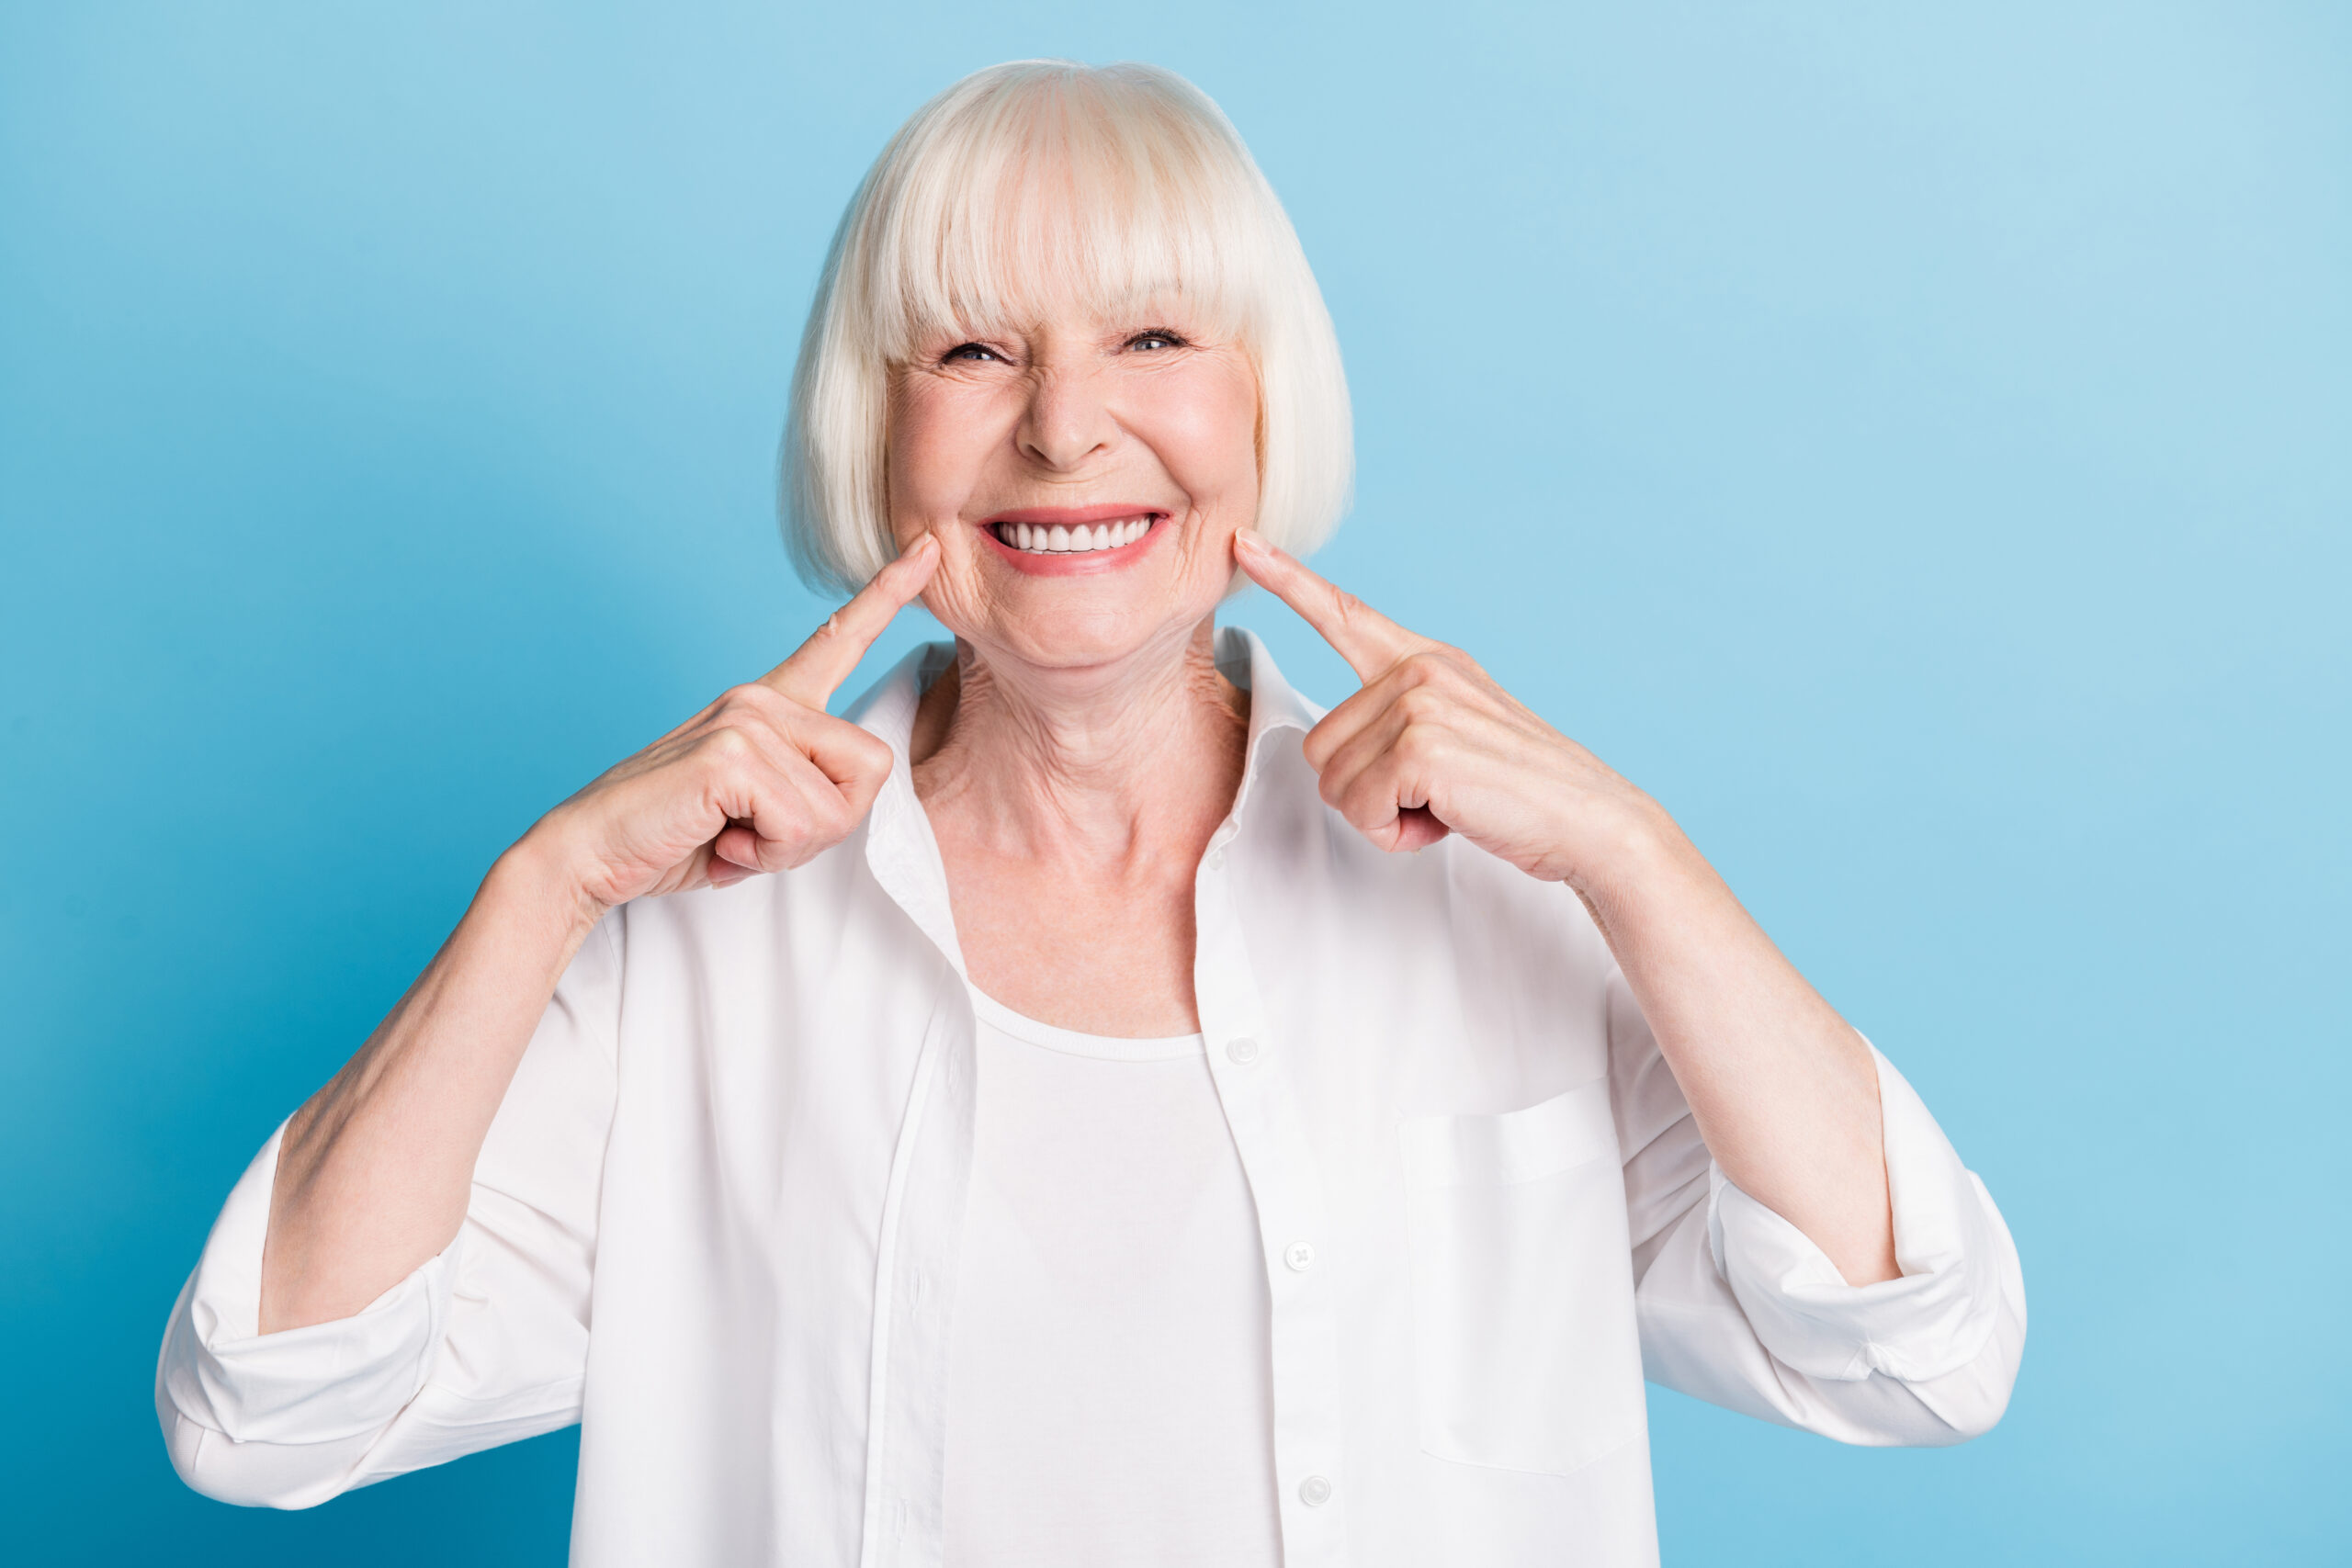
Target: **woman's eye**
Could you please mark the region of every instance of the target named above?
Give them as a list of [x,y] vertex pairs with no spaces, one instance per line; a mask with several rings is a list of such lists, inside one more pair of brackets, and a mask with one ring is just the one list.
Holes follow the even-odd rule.
[[1149,331],[1136,335],[1128,342],[1127,347],[1131,349],[1152,350],[1172,348],[1182,345],[1182,341],[1175,333],[1165,331]]
[[966,343],[948,351],[943,357],[943,362],[992,362],[999,358],[995,352],[983,345],[974,343]]

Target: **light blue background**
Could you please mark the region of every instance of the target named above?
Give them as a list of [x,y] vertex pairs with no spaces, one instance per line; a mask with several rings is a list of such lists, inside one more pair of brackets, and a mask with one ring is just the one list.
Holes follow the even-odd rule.
[[[2007,1423],[1958,1451],[1856,1451],[1655,1395],[1658,1505],[1670,1563],[2324,1563],[2352,1553],[2346,1244],[2347,520],[2352,520],[2352,12],[2334,6],[1134,6],[41,5],[0,13],[0,1556],[15,1562],[556,1563],[563,1552],[574,1443],[560,1435],[284,1517],[200,1501],[169,1474],[148,1403],[158,1330],[221,1195],[272,1125],[352,1050],[441,938],[490,859],[550,802],[794,644],[826,607],[790,580],[772,527],[771,466],[793,346],[825,238],[863,165],[919,101],[969,68],[1028,53],[1157,60],[1225,103],[1290,205],[1340,324],[1360,414],[1360,505],[1321,566],[1409,625],[1456,642],[1673,808],[1804,969],[1905,1068],[2006,1209],[2028,1263],[2033,1337]],[[1345,672],[1278,604],[1240,604],[1310,692],[1343,694]]]

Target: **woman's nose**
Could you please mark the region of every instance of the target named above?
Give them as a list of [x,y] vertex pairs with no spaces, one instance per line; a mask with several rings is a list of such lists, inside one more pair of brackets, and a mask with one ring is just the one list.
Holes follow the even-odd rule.
[[1042,372],[1033,383],[1017,439],[1023,454],[1043,466],[1057,471],[1073,470],[1114,444],[1117,432],[1101,379],[1081,370],[1057,368]]

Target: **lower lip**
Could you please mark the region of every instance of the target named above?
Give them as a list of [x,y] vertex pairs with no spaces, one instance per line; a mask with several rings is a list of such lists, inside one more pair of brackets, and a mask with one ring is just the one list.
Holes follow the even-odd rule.
[[1119,547],[1081,552],[1030,552],[1004,543],[993,526],[983,525],[979,530],[988,546],[1016,570],[1040,577],[1069,577],[1099,574],[1118,570],[1137,561],[1168,529],[1170,519],[1157,514],[1142,537]]

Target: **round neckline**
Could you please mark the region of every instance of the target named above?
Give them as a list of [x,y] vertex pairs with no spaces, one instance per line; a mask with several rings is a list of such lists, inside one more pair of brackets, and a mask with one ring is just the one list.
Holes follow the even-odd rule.
[[978,1018],[1001,1032],[1029,1044],[1071,1055],[1131,1062],[1168,1061],[1204,1055],[1204,1037],[1199,1033],[1165,1037],[1118,1037],[1090,1034],[1048,1024],[1018,1012],[967,982]]

